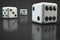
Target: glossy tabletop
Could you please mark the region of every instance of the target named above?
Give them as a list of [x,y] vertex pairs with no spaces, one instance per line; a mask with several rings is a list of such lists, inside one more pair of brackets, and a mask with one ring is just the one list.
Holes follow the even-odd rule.
[[60,40],[60,24],[49,24],[43,25],[35,23],[32,22],[31,19],[30,20],[28,16],[19,16],[19,18],[13,19],[1,19],[0,22],[0,40]]

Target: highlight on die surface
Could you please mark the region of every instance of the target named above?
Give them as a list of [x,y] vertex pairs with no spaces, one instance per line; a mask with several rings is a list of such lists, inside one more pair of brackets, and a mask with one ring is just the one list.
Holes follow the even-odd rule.
[[18,17],[17,12],[17,8],[15,7],[3,7],[2,10],[2,17],[5,18],[17,18]]
[[40,2],[42,3],[37,3],[32,5],[32,21],[38,23],[53,23],[57,22],[57,11],[58,7],[56,3],[52,3],[44,2]]

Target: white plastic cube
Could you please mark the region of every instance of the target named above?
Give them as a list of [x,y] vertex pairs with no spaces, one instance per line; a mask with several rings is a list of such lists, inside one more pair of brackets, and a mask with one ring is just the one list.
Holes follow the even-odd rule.
[[20,9],[20,15],[28,15],[28,13],[27,9]]
[[17,18],[18,17],[17,12],[17,8],[15,7],[3,7],[2,10],[2,17],[5,18]]
[[37,3],[32,5],[32,21],[38,23],[53,23],[57,22],[57,4],[56,3],[52,3],[42,2],[41,3]]

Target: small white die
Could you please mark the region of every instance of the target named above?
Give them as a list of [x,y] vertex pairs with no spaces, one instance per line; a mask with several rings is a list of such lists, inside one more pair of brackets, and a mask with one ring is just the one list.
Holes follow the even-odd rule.
[[18,14],[17,16],[17,8],[15,7],[3,7],[2,10],[2,17],[5,18],[17,18]]
[[27,9],[20,9],[20,15],[28,15],[28,13]]

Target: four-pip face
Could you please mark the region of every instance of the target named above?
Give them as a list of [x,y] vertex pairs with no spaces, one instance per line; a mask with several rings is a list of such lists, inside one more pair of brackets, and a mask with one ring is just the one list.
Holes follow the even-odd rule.
[[3,14],[2,15],[3,18],[8,18],[8,10],[10,9],[6,8],[3,8],[2,11]]

